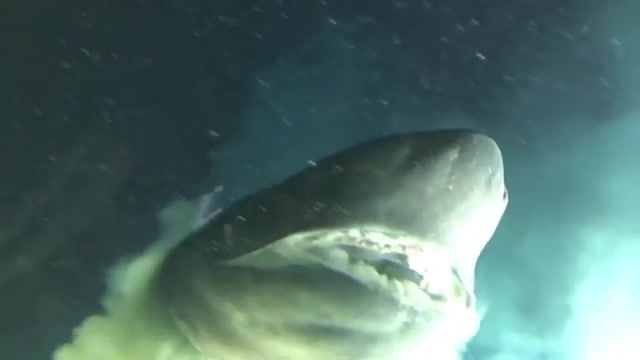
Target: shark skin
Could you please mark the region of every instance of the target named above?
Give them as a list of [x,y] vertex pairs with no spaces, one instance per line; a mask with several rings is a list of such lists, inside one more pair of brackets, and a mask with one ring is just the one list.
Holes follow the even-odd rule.
[[477,259],[497,228],[508,202],[502,157],[499,147],[490,137],[468,129],[451,129],[400,134],[374,139],[326,157],[280,183],[239,200],[197,229],[169,251],[151,280],[150,297],[185,338],[205,359],[456,359],[467,341],[476,333],[479,323],[474,292],[474,273]]

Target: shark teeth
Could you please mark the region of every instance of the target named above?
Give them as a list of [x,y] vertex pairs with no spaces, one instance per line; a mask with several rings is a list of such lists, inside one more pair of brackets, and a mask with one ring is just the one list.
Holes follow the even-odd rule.
[[371,226],[363,226],[356,228],[332,229],[322,229],[292,234],[265,247],[227,262],[228,265],[240,265],[261,268],[276,268],[291,265],[321,265],[349,276],[373,290],[393,296],[399,304],[418,310],[431,310],[435,307],[443,309],[464,307],[468,309],[475,305],[472,293],[467,289],[451,263],[449,253],[441,245],[428,239],[420,239],[409,234],[391,229]]
[[[403,304],[416,308],[427,304],[431,307],[436,303],[444,306],[461,305],[468,308],[474,305],[473,296],[465,287],[452,264],[447,250],[435,242],[417,238],[406,233],[391,229],[371,226],[364,226],[356,228],[318,230],[295,234],[276,243],[286,254],[282,255],[287,258],[306,258],[308,263],[319,263],[352,277],[371,288],[391,293]],[[389,267],[396,269],[390,271]]]

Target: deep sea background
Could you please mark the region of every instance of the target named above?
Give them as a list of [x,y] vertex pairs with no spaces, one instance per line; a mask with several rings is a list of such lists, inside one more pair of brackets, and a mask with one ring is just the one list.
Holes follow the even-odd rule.
[[116,259],[138,252],[154,240],[158,228],[155,213],[174,197],[192,198],[221,185],[220,205],[281,179],[314,159],[359,141],[399,131],[466,126],[491,134],[503,149],[511,201],[506,216],[479,264],[477,285],[481,299],[489,306],[480,332],[469,347],[466,359],[507,360],[591,360],[640,359],[640,191],[640,2],[632,0],[186,0],[78,1],[4,0],[0,6],[0,360],[48,359],[55,346],[68,340],[72,327],[98,309],[105,286],[105,272]]

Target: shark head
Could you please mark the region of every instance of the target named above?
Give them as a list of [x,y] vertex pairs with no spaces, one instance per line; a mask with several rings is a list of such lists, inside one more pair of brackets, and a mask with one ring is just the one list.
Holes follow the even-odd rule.
[[469,130],[440,130],[389,136],[367,142],[326,157],[281,183],[241,199],[187,237],[169,253],[155,279],[155,292],[160,303],[191,343],[205,355],[214,358],[252,359],[401,358],[453,358],[459,349],[477,331],[478,319],[475,309],[474,271],[478,257],[496,229],[508,202],[501,152],[492,138]]

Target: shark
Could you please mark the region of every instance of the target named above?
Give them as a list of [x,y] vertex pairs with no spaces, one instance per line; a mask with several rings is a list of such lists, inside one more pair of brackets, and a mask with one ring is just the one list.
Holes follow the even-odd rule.
[[[107,359],[106,350],[90,355],[88,333],[101,337],[100,344],[109,344],[104,334],[113,333],[128,345],[111,345],[118,359],[300,359],[304,360],[329,359],[422,359],[441,360],[458,359],[466,343],[476,334],[481,319],[475,293],[475,267],[481,253],[494,234],[509,202],[501,150],[491,137],[470,129],[445,129],[390,135],[363,142],[318,160],[283,181],[236,201],[170,246],[155,247],[119,273],[121,278],[142,272],[135,291],[123,291],[104,314],[88,320],[76,332],[75,340],[56,351],[56,360]],[[127,343],[144,342],[144,346]]]

